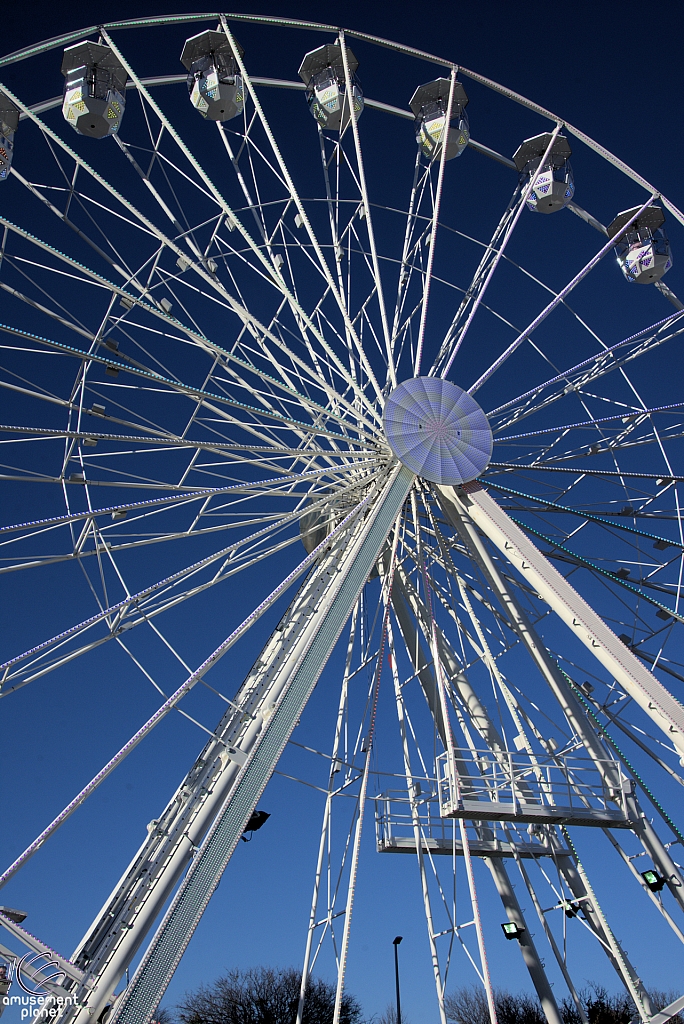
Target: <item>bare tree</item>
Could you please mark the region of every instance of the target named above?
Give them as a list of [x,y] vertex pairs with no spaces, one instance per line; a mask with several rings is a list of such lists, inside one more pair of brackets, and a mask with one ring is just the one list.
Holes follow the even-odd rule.
[[[605,987],[593,982],[578,993],[590,1024],[630,1024],[635,1018],[636,1009],[630,996],[625,992],[609,994]],[[490,1019],[486,995],[482,988],[466,987],[458,990],[445,998],[446,1017],[455,1024],[489,1024]],[[545,1017],[540,1004],[536,998],[526,993],[513,994],[504,990],[495,990],[495,1005],[499,1024],[545,1024]],[[581,1018],[573,1001],[566,997],[559,1006],[563,1024],[581,1024]],[[651,990],[651,999],[654,1006],[660,1009],[677,999],[677,993]],[[671,1018],[670,1024],[684,1024],[684,1014],[678,1014]]]
[[[234,970],[219,978],[213,984],[200,986],[197,990],[186,995],[177,1008],[177,1017],[181,1024],[295,1024],[298,1004],[301,974],[294,969],[273,969],[266,967],[258,967],[243,971]],[[319,979],[312,978],[309,982],[303,1015],[303,1024],[332,1024],[335,1000],[335,987]],[[362,1011],[359,1003],[352,995],[345,994],[342,1000],[340,1024],[361,1024]]]
[[[378,1019],[378,1024],[397,1024],[397,1016],[396,1007],[390,1002]],[[405,1014],[402,1008],[401,1017],[401,1024],[410,1024],[410,1020]]]
[[[447,1019],[458,1024],[489,1024],[490,1017],[486,995],[482,988],[472,987],[463,987],[445,998],[445,1010]],[[499,1024],[547,1024],[541,1006],[537,999],[525,993],[514,995],[505,990],[497,989],[494,994],[496,1011]]]
[[[588,987],[581,990],[579,994],[590,1024],[628,1024],[635,1019],[636,1009],[631,997],[625,992],[609,994],[604,986],[592,982]],[[581,1019],[572,1000],[564,999],[560,1008],[564,1024],[581,1024]],[[660,1009],[674,1001],[679,993],[651,989],[649,994],[654,1007]],[[671,1018],[669,1024],[684,1024],[684,1015],[678,1014]]]
[[151,1024],[174,1024],[174,1019],[172,1011],[168,1006],[157,1010],[154,1018]]
[[[586,988],[581,990],[578,994],[589,1020],[590,1024],[629,1024],[634,1019],[635,1013],[634,1003],[630,996],[625,992],[609,994],[603,985],[593,984]],[[561,1014],[564,1024],[581,1024],[581,1019],[574,1004],[570,999],[565,998],[560,1006]]]

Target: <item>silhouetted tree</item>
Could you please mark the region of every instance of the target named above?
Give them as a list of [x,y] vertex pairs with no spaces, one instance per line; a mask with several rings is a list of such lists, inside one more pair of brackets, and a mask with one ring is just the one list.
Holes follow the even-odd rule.
[[[389,1003],[383,1012],[377,1020],[377,1024],[397,1024],[397,1017],[396,1008],[393,1003]],[[401,1024],[410,1024],[410,1020],[405,1014],[402,1007],[401,1018]]]
[[[602,985],[593,984],[588,988],[581,990],[578,994],[587,1015],[590,1024],[629,1024],[634,1019],[635,1011],[633,1000],[626,992],[621,992],[610,995]],[[581,1018],[573,1001],[567,998],[562,1001],[560,1008],[564,1024],[581,1024]]]
[[173,1011],[168,1007],[157,1009],[152,1024],[174,1024],[174,1020]]
[[[463,987],[445,998],[445,1010],[448,1019],[456,1024],[489,1024],[490,1017],[486,995],[482,988],[472,987]],[[540,1004],[536,998],[524,993],[514,995],[505,990],[497,989],[494,994],[496,1011],[499,1024],[547,1024]]]
[[[631,997],[625,992],[609,994],[605,987],[594,983],[580,991],[578,995],[590,1024],[629,1024],[634,1020],[636,1011]],[[513,994],[504,990],[495,990],[495,1005],[499,1024],[546,1024],[546,1019],[539,1002],[535,997],[525,993]],[[482,988],[466,987],[458,990],[445,998],[446,1017],[455,1024],[489,1024],[489,1013],[486,995]],[[563,1024],[582,1024],[582,1019],[573,1001],[569,998],[564,998],[559,1007]],[[677,993],[651,990],[650,995],[654,1009],[660,1009],[677,999]],[[684,1024],[684,1013],[672,1017],[670,1024]]]
[[[272,969],[265,966],[244,970],[234,970],[216,980],[213,984],[200,986],[197,990],[186,995],[177,1008],[177,1016],[181,1024],[295,1024],[298,1004],[301,974],[294,969]],[[319,979],[311,978],[304,1005],[303,1024],[332,1024],[335,1000],[335,987]],[[361,1024],[362,1011],[359,1003],[352,995],[345,994],[342,1000],[340,1024]]]
[[[604,986],[593,983],[589,987],[582,989],[578,994],[590,1024],[628,1024],[635,1019],[636,1009],[631,997],[625,992],[609,994]],[[563,1024],[581,1024],[581,1018],[572,1000],[565,998],[560,1007]],[[677,993],[652,989],[649,993],[654,1009],[658,1010],[674,1001],[677,997]],[[671,1018],[670,1024],[684,1024],[684,1017],[680,1013]]]

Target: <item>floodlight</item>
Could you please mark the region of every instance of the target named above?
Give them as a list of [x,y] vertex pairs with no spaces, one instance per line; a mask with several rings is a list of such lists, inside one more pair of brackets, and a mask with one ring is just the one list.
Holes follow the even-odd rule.
[[248,842],[249,840],[246,835],[248,833],[253,833],[261,828],[265,824],[266,820],[270,817],[269,813],[262,810],[256,810],[252,812],[241,837],[243,841]]
[[21,924],[26,919],[27,915],[25,912],[5,906],[0,906],[0,914],[16,924]]
[[640,873],[648,889],[653,892],[659,892],[665,887],[665,880],[654,868]]

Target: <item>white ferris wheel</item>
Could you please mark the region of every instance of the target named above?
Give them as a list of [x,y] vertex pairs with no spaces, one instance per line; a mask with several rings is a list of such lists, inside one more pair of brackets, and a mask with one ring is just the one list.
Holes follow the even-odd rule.
[[[493,1023],[491,944],[516,941],[549,1024],[560,1024],[558,977],[585,1024],[572,950],[586,943],[612,966],[643,1021],[664,1024],[684,1000],[659,1013],[614,928],[583,851],[603,850],[621,890],[667,946],[684,941],[683,833],[673,807],[684,778],[684,706],[672,695],[682,684],[682,398],[678,378],[684,307],[663,278],[673,263],[666,228],[681,234],[683,213],[627,165],[552,112],[446,59],[335,26],[245,15],[202,15],[112,22],[38,44],[0,59],[0,260],[2,388],[0,575],[7,603],[0,684],[9,730],[26,749],[55,692],[97,742],[98,766],[51,734],[46,772],[81,779],[66,804],[56,802],[31,842],[10,829],[10,859],[0,867],[3,993],[34,987],[48,1019],[148,1024],[241,837],[265,821],[259,802],[320,679],[331,715],[306,754],[322,777],[320,844],[308,854],[314,867],[299,1016],[305,1011],[307,980],[329,945],[336,970],[339,1023],[363,836],[374,832],[378,852],[411,854],[415,861],[441,1024],[450,967],[464,964],[486,989]],[[118,823],[134,857],[74,951],[56,951],[10,903],[23,868],[49,860],[57,840],[77,872],[82,850],[69,831],[114,771],[176,717],[189,732],[198,754],[191,767],[171,748],[160,768],[168,801],[141,834]],[[107,719],[106,665],[118,674],[123,718]],[[498,903],[504,932],[488,933],[482,908]],[[17,768],[15,799],[31,801],[31,782]]]

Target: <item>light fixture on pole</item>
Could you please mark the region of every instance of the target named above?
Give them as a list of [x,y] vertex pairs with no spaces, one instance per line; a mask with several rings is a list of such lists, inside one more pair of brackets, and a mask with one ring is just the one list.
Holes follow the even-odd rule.
[[402,941],[403,936],[396,936],[393,941],[394,950],[395,968],[396,1001],[396,1024],[401,1024],[400,988],[399,979],[398,948],[399,945]]

